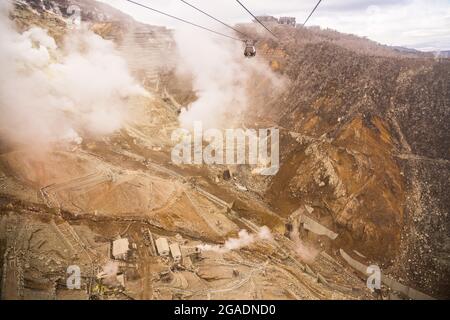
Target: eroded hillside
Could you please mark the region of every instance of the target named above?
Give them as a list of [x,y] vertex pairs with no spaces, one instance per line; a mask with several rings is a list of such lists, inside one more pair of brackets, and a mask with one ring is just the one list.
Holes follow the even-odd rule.
[[[281,168],[275,177],[256,176],[248,166],[205,166],[175,165],[170,161],[172,131],[177,128],[181,108],[198,99],[189,76],[181,77],[175,70],[174,39],[171,31],[164,28],[141,24],[103,4],[79,0],[71,3],[82,7],[82,23],[102,38],[113,43],[134,76],[151,95],[130,98],[125,103],[133,116],[120,130],[101,138],[86,136],[79,145],[57,146],[39,157],[29,150],[2,142],[0,161],[1,192],[0,253],[3,258],[2,298],[88,299],[368,299],[377,297],[366,288],[366,275],[353,270],[345,252],[365,265],[377,264],[397,283],[383,286],[382,295],[386,298],[425,297],[402,287],[401,283],[436,297],[448,297],[449,251],[448,235],[449,183],[449,163],[450,61],[403,53],[358,38],[314,30],[280,27],[276,31],[281,37],[280,43],[267,39],[259,43],[261,61],[284,78],[284,89],[276,92],[269,90],[269,80],[250,81],[246,90],[250,97],[246,114],[229,114],[230,122],[249,127],[279,127],[281,132]],[[65,38],[73,26],[66,12],[69,1],[28,1],[17,4],[11,16],[20,32],[36,26],[46,29],[60,47],[64,49]],[[83,277],[82,290],[68,290],[65,284],[67,267],[74,264],[81,266]],[[161,256],[154,243],[162,237],[181,249],[182,263],[168,256]],[[113,242],[128,238],[130,251],[126,261],[112,257]],[[247,245],[231,250],[226,249],[230,238],[248,241]],[[112,262],[118,268],[106,279],[101,274]],[[271,236],[264,235],[263,225],[271,229]],[[244,25],[246,32],[252,32],[253,25]],[[200,253],[196,248],[215,248]]]
[[[351,245],[395,271],[398,276],[424,289],[445,295],[449,287],[448,278],[449,264],[448,257],[449,197],[446,191],[449,185],[449,169],[450,61],[424,55],[403,55],[392,49],[346,35],[339,36],[332,32],[301,29],[284,35],[286,44],[268,50],[272,42],[263,45],[273,63],[284,66],[282,71],[291,79],[291,86],[282,96],[270,104],[254,110],[262,118],[271,120],[285,130],[282,149],[283,159],[279,174],[272,180],[266,194],[272,206],[287,216],[301,203],[315,207],[315,217],[344,236],[339,239],[339,246]],[[284,54],[272,55],[277,50]]]

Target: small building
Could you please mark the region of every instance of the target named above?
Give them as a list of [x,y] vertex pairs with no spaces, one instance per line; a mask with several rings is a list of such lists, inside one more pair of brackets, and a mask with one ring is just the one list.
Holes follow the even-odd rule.
[[127,238],[123,238],[113,241],[112,246],[112,256],[117,260],[126,260],[128,255],[129,250],[129,242]]
[[296,27],[296,18],[294,17],[280,17],[278,21],[279,24],[288,25],[292,25],[290,26]]
[[[260,21],[264,23],[264,22],[269,23],[273,22],[274,23],[278,23],[278,19],[276,17],[265,15],[261,16],[257,16],[256,18]],[[255,19],[254,22],[257,22]]]
[[181,262],[181,260],[182,256],[180,247],[178,243],[172,243],[170,246],[170,251],[175,263],[177,263]]
[[122,272],[122,274],[118,274],[116,277],[117,282],[119,283],[122,288],[125,288],[125,276]]
[[183,247],[182,250],[182,255],[185,257],[189,257],[191,261],[192,263],[201,259],[201,249],[198,247]]
[[164,257],[169,255],[170,251],[169,245],[167,239],[165,238],[158,238],[155,242],[158,254]]

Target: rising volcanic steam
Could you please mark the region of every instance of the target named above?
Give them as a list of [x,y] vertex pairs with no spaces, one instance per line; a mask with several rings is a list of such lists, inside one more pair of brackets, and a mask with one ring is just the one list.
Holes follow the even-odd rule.
[[222,246],[218,245],[208,245],[210,244],[199,245],[198,248],[202,251],[212,251],[220,253],[226,253],[233,250],[237,250],[241,248],[246,247],[252,244],[258,240],[262,240],[271,241],[273,238],[271,232],[269,228],[265,226],[260,228],[257,234],[250,234],[245,230],[240,230],[238,234],[238,238],[229,238]]
[[295,250],[297,254],[301,260],[307,263],[313,263],[319,253],[319,251],[313,247],[308,245],[303,241],[301,239],[299,233],[298,226],[291,231],[290,236],[291,240],[294,242],[295,246]]
[[[188,28],[180,28],[175,30],[175,38],[179,55],[177,70],[182,74],[192,75],[193,87],[198,99],[181,111],[179,119],[181,127],[190,129],[195,121],[200,121],[205,129],[214,128],[222,129],[234,126],[225,116],[231,115],[233,119],[238,119],[252,101],[251,96],[248,92],[248,86],[255,86],[255,80],[262,81],[267,81],[274,91],[280,90],[285,84],[283,79],[277,75],[264,63],[257,59],[246,59],[243,54],[243,44],[237,41],[226,39],[200,31],[196,31],[196,37],[192,36],[192,30]],[[222,30],[225,34],[228,30]]]
[[98,279],[102,279],[102,283],[109,286],[116,286],[120,284],[117,277],[119,273],[119,263],[115,261],[109,261],[103,266],[102,270],[97,276]]
[[45,30],[35,27],[22,33],[16,31],[8,17],[8,9],[3,0],[0,9],[0,65],[2,71],[0,77],[0,139],[4,142],[41,148],[46,148],[56,142],[71,142],[80,143],[84,135],[95,136],[109,134],[120,128],[127,116],[126,107],[126,99],[131,96],[148,94],[132,78],[125,62],[119,55],[111,42],[107,41],[87,30],[72,31],[66,38],[64,48],[59,47],[55,41]]

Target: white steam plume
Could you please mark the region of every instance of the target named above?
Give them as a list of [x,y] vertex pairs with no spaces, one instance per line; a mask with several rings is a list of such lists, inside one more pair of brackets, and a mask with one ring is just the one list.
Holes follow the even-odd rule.
[[295,251],[301,260],[307,263],[313,263],[316,258],[319,253],[320,252],[316,249],[306,244],[301,240],[299,232],[298,225],[296,225],[293,229],[290,234],[290,239],[294,242],[295,246]]
[[54,142],[69,141],[80,143],[84,135],[96,136],[109,134],[120,128],[127,116],[127,98],[134,95],[147,95],[146,91],[136,83],[129,73],[126,63],[119,55],[111,42],[107,41],[87,30],[73,31],[66,38],[64,48],[59,48],[54,40],[45,30],[35,27],[21,34],[15,30],[8,16],[8,9],[2,4],[0,12],[0,67],[2,71],[0,77],[0,139],[9,143],[39,147],[47,147]]
[[102,272],[101,272],[96,276],[99,278],[108,278],[117,276],[117,275],[119,272],[119,265],[117,262],[113,261],[108,261],[102,268]]
[[[179,58],[177,68],[180,73],[186,73],[192,75],[193,81],[193,88],[199,98],[180,113],[180,126],[190,130],[194,121],[201,121],[205,129],[212,128],[217,128],[221,129],[228,128],[232,125],[224,116],[232,115],[233,119],[239,119],[239,116],[251,102],[251,98],[248,94],[248,86],[256,84],[254,82],[268,79],[274,90],[282,86],[283,81],[271,71],[267,64],[255,58],[249,60],[243,56],[244,48],[242,42],[224,38],[201,31],[195,30],[195,37],[192,29],[186,28],[180,28],[175,30],[175,40],[177,45]],[[221,30],[225,33],[229,34],[228,30]]]
[[120,284],[117,277],[119,273],[119,263],[115,261],[109,261],[102,267],[102,271],[96,275],[98,279],[102,279],[102,283],[108,286],[115,286],[120,285]]
[[233,250],[237,250],[250,245],[258,240],[263,240],[272,241],[273,237],[270,230],[266,225],[260,228],[257,234],[250,234],[245,230],[240,230],[238,234],[238,238],[230,238],[225,242],[223,246],[217,245],[208,245],[210,244],[199,245],[198,248],[202,251],[211,251],[221,253],[226,253]]

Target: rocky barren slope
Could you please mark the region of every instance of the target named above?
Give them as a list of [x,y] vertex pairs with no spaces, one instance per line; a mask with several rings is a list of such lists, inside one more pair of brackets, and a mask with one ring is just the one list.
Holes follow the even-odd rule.
[[255,110],[263,120],[269,118],[285,129],[282,149],[283,159],[280,172],[271,182],[267,192],[271,204],[287,215],[302,202],[316,208],[317,218],[346,235],[339,240],[357,248],[374,259],[381,261],[400,277],[421,288],[446,296],[449,291],[449,219],[450,197],[448,191],[450,178],[450,60],[420,53],[404,55],[393,49],[351,36],[313,29],[301,29],[288,33],[284,30],[277,29],[285,42],[277,48],[269,39],[261,48],[284,52],[274,58],[291,80],[289,88],[283,95],[267,106]]
[[[179,109],[196,98],[186,79],[177,78],[171,69],[173,57],[164,57],[165,63],[156,65],[142,64],[134,58],[144,52],[159,60],[172,39],[169,30],[138,23],[106,5],[87,0],[67,1],[21,0],[11,16],[20,30],[40,25],[61,43],[68,29],[66,9],[70,3],[82,7],[82,20],[96,33],[122,47],[132,41],[137,51],[122,52],[137,79],[154,95],[151,99],[141,98],[130,101],[130,108],[144,116],[110,137],[100,140],[88,139],[76,150],[55,150],[43,164],[26,153],[2,145],[0,163],[1,183],[0,253],[3,258],[2,298],[85,298],[90,297],[148,299],[152,298],[353,299],[373,297],[365,287],[365,276],[351,271],[339,250],[344,250],[366,265],[377,264],[392,278],[435,297],[448,298],[450,252],[449,235],[450,129],[450,61],[421,54],[405,53],[352,36],[324,30],[272,26],[282,41],[265,39],[258,44],[261,58],[275,71],[289,79],[282,95],[269,94],[262,80],[249,90],[251,99],[244,125],[277,126],[281,131],[281,169],[273,179],[250,175],[248,168],[230,168],[234,179],[222,179],[225,168],[177,167],[170,163],[170,133],[177,125]],[[87,267],[86,279],[93,279],[99,268],[109,261],[108,244],[119,236],[127,236],[137,246],[126,268],[127,286],[121,293],[102,294],[90,281],[82,292],[67,291],[63,286],[66,264],[70,264],[72,251],[77,253],[79,263]],[[155,236],[164,236],[188,250],[201,243],[222,244],[241,229],[257,232],[263,224],[273,229],[275,242],[262,241],[243,249],[223,254],[208,251],[200,262],[194,259],[181,270],[155,255],[148,246],[147,229]],[[296,225],[299,212],[339,235],[334,240]],[[285,236],[293,225],[298,229],[302,243],[320,253],[313,262],[300,254],[297,240]],[[67,230],[81,241],[81,249],[65,236]],[[385,298],[398,290],[382,287]],[[248,32],[254,32],[254,25],[241,25]],[[142,44],[149,37],[153,44],[150,48]],[[249,190],[237,190],[234,180]],[[43,255],[52,257],[45,261],[37,258]]]

